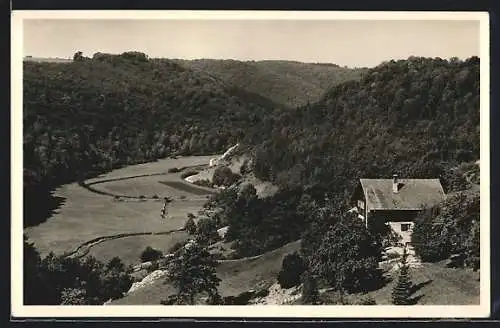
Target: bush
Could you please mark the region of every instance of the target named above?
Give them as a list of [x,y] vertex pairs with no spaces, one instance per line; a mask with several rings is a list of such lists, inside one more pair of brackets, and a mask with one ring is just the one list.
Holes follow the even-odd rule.
[[217,186],[224,186],[228,187],[235,183],[241,176],[237,174],[234,174],[230,168],[226,166],[220,166],[215,169],[213,177],[213,184]]
[[217,232],[216,222],[214,220],[207,218],[202,218],[198,221],[196,235],[196,240],[201,244],[206,245],[216,241],[220,239],[219,235]]
[[148,267],[147,267],[146,271],[149,273],[151,273],[159,269],[159,262],[155,260],[156,261],[152,261],[152,265]]
[[176,173],[180,172],[180,169],[176,167],[168,169],[168,173]]
[[161,258],[163,255],[161,251],[154,249],[150,246],[149,246],[141,253],[140,258],[142,262],[144,262],[155,261]]
[[181,173],[181,178],[184,179],[190,176],[192,176],[198,174],[199,172],[195,170],[188,170],[186,171]]
[[178,198],[182,200],[183,200],[187,198],[185,195],[182,195]]
[[278,275],[278,282],[282,288],[290,288],[296,286],[300,283],[301,277],[305,270],[305,266],[302,258],[295,252],[285,256],[282,263],[282,268]]
[[316,278],[308,271],[305,271],[301,278],[303,284],[302,291],[302,304],[309,304],[313,305],[318,304],[320,300],[318,287]]
[[175,253],[180,249],[187,243],[185,242],[177,242],[169,249],[169,253]]
[[389,260],[393,259],[400,258],[400,254],[396,252],[390,252],[385,255],[387,255],[387,259]]
[[208,179],[204,179],[202,180],[198,180],[193,182],[193,184],[204,187],[212,188],[215,185]]
[[194,221],[193,217],[190,217],[189,214],[191,214],[190,212],[188,215],[188,220],[186,222],[184,226],[184,229],[191,235],[192,235],[196,234],[197,230],[197,227],[195,222]]

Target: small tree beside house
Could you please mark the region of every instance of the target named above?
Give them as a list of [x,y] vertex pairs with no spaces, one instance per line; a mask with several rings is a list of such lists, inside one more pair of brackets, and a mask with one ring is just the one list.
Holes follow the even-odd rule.
[[398,305],[411,305],[411,292],[412,284],[409,272],[409,266],[407,262],[408,253],[405,247],[401,260],[400,265],[401,265],[397,282],[392,291],[392,300],[393,304]]

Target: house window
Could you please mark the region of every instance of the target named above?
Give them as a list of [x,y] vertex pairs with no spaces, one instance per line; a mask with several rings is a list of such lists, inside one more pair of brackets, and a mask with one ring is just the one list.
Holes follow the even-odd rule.
[[407,223],[402,223],[401,226],[401,230],[402,232],[406,232],[410,230],[411,226],[411,224]]

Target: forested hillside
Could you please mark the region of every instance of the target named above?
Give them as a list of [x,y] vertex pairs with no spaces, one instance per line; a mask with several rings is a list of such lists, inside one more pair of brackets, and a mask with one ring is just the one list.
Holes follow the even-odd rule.
[[141,53],[128,52],[118,56],[97,53],[92,59],[76,56],[73,63],[48,63],[24,62],[24,107],[23,111],[24,137],[24,184],[26,211],[25,219],[30,220],[31,215],[40,211],[36,205],[46,203],[45,196],[51,188],[60,184],[124,165],[148,161],[174,154],[212,154],[226,149],[241,139],[254,143],[251,126],[265,127],[260,123],[263,116],[276,108],[274,103],[258,95],[252,94],[244,90],[228,89],[217,80],[182,67],[167,60],[151,60]]
[[[277,195],[261,201],[249,187],[236,198],[228,191],[220,195],[223,210],[219,217],[230,226],[226,239],[232,242],[237,255],[244,256],[259,254],[301,238],[301,252],[314,273],[330,281],[331,286],[341,282],[342,288],[355,289],[364,283],[360,280],[355,282],[329,276],[337,270],[331,267],[336,254],[345,254],[364,245],[368,248],[351,256],[359,260],[351,267],[372,282],[379,281],[376,270],[382,245],[390,236],[390,232],[382,227],[371,229],[369,234],[360,221],[347,214],[352,188],[359,178],[390,178],[394,172],[405,178],[440,178],[446,193],[469,189],[475,181],[455,167],[475,167],[474,163],[479,157],[479,59],[475,57],[465,61],[418,58],[384,63],[370,70],[361,81],[351,81],[333,88],[318,103],[294,109],[278,110],[266,118],[266,124],[272,128],[261,132],[266,135],[265,141],[253,146],[252,172],[260,179],[274,182],[281,187]],[[467,260],[477,267],[478,225],[462,224],[478,218],[476,199],[465,204],[460,199],[447,210],[438,219],[445,219],[445,230],[423,228],[421,235],[427,242],[423,247],[426,251],[438,244],[448,248],[435,257],[440,260],[455,253],[464,253]],[[455,211],[464,211],[463,218],[456,218]],[[467,248],[462,248],[463,240],[467,241]]]
[[[51,189],[61,184],[86,178],[118,167],[176,155],[205,155],[218,153],[239,142],[238,155],[245,155],[245,163],[237,174],[218,166],[214,179],[227,188],[211,197],[205,206],[208,214],[194,230],[201,237],[206,230],[218,237],[217,228],[228,226],[225,240],[235,252],[230,256],[239,257],[261,254],[301,238],[300,252],[291,260],[308,273],[338,290],[352,292],[374,290],[384,283],[379,268],[386,230],[369,229],[346,210],[354,184],[359,178],[390,177],[394,172],[405,178],[440,178],[447,193],[454,195],[447,202],[419,218],[416,224],[417,253],[425,260],[439,261],[455,254],[464,265],[479,267],[479,167],[475,163],[479,158],[479,58],[472,57],[467,60],[411,57],[407,60],[390,61],[368,70],[346,70],[335,65],[265,62],[201,61],[184,62],[150,58],[139,52],[129,52],[119,55],[97,54],[88,59],[77,53],[72,63],[24,62],[24,194],[25,226],[38,224],[49,203]],[[41,258],[25,240],[25,250],[31,265],[27,265],[25,280],[37,292],[36,286],[48,286],[52,303],[76,304],[89,296],[92,304],[120,297],[130,284],[129,270],[116,259],[105,265],[92,259],[79,264],[72,260]],[[268,198],[258,198],[256,188],[244,180],[249,177],[272,182],[281,188]],[[96,282],[87,288],[79,285],[79,278]],[[61,267],[68,279],[60,281]]]
[[304,105],[318,101],[325,91],[338,84],[352,80],[358,80],[367,69],[361,68],[346,68],[333,64],[320,64],[273,60],[259,61],[246,61],[202,59],[198,60],[175,60],[181,65],[197,71],[201,71],[221,79],[229,85],[247,90],[260,95],[291,108]]
[[442,177],[452,165],[479,159],[479,58],[473,57],[463,61],[414,57],[407,60],[389,61],[369,70],[361,81],[351,81],[332,88],[319,102],[292,110],[278,111],[269,119],[272,133],[264,142],[255,147],[254,171],[260,179],[273,181],[282,186],[317,186],[344,201],[349,194],[353,183],[360,177],[390,177],[394,172],[404,177]]

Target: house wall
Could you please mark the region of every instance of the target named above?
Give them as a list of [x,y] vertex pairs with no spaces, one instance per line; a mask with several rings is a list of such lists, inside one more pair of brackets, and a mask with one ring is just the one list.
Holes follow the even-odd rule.
[[366,224],[367,223],[366,219],[367,215],[367,211],[365,197],[364,193],[360,185],[358,185],[358,186],[355,190],[352,197],[351,198],[351,204],[352,206],[357,208],[358,212],[362,217],[363,218],[359,218]]
[[383,220],[388,223],[392,230],[396,233],[401,236],[403,244],[411,242],[411,235],[413,231],[414,221],[419,212],[420,211],[402,210],[379,210],[377,211],[371,211],[369,216],[369,220]]
[[[398,234],[402,238],[401,243],[405,244],[411,242],[411,237],[413,230],[414,223],[412,221],[408,221],[404,222],[402,221],[400,222],[388,222],[388,223],[393,231]],[[408,230],[404,231],[402,229],[402,225],[406,225],[407,228],[408,226]]]

